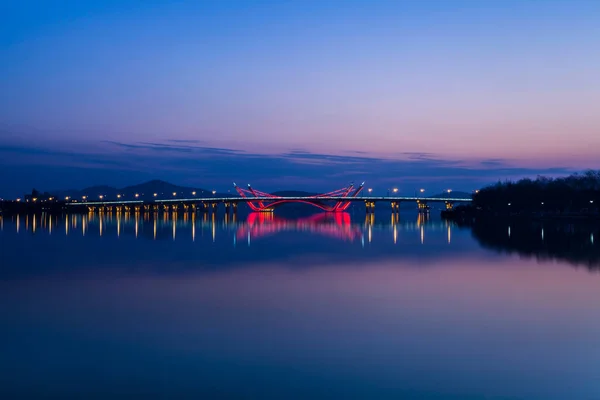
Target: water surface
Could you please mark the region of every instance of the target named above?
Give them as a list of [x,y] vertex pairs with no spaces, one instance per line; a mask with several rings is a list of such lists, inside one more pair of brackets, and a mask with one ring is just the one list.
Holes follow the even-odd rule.
[[597,225],[564,223],[525,224],[505,223],[463,226],[406,212],[396,218],[385,213],[367,218],[363,213],[290,216],[283,213],[239,215],[120,215],[4,216],[1,221],[0,318],[0,393],[1,397],[102,398],[120,396],[155,398],[231,398],[600,399],[600,316],[599,233]]

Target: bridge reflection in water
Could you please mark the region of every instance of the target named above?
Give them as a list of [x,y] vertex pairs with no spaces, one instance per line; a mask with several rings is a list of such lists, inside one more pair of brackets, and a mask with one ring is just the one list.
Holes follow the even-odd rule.
[[4,222],[10,221],[18,233],[44,234],[53,235],[107,236],[144,238],[155,240],[196,240],[199,236],[213,240],[229,240],[235,245],[242,240],[249,245],[253,241],[288,232],[301,232],[347,242],[359,242],[363,245],[374,242],[375,232],[378,239],[397,243],[402,233],[418,237],[420,244],[425,244],[426,232],[446,232],[447,243],[451,243],[453,223],[441,220],[430,221],[428,214],[421,213],[403,218],[398,214],[387,215],[379,217],[372,213],[353,221],[351,215],[345,212],[333,213],[319,213],[305,217],[293,218],[258,212],[251,213],[244,217],[233,214],[197,214],[192,212],[172,213],[124,213],[54,214],[39,214],[17,215],[0,217],[0,229],[5,229]]

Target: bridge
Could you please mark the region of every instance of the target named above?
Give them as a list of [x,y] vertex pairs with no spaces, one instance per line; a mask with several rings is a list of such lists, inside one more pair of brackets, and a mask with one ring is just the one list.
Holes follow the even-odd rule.
[[254,212],[270,212],[281,205],[293,203],[308,204],[327,212],[343,212],[353,203],[364,203],[367,213],[373,213],[377,203],[389,203],[392,212],[399,212],[400,202],[415,202],[420,211],[428,211],[430,203],[443,203],[448,210],[452,209],[455,203],[463,203],[472,201],[471,199],[444,197],[405,196],[362,196],[364,183],[356,187],[352,184],[346,187],[326,193],[307,196],[279,196],[257,190],[248,185],[245,189],[233,184],[239,196],[190,197],[166,199],[155,199],[117,200],[102,199],[98,201],[91,201],[87,199],[83,201],[71,200],[66,203],[67,207],[87,209],[91,212],[98,211],[136,212],[145,211],[175,211],[179,210],[190,211],[216,211],[219,205],[223,205],[226,212],[237,210],[239,204],[245,204]]

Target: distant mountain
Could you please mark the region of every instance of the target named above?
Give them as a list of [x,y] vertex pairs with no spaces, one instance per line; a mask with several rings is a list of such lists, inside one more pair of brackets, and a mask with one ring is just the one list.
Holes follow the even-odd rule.
[[472,193],[465,192],[459,191],[451,191],[450,193],[446,192],[442,192],[442,193],[431,196],[427,196],[429,197],[438,198],[449,198],[468,199],[472,199]]
[[272,195],[286,197],[302,197],[313,196],[317,194],[317,193],[303,191],[291,190],[284,190],[282,191],[278,191],[271,193]]
[[[203,197],[209,197],[213,196],[213,191],[198,187],[192,187],[180,186],[161,180],[152,180],[141,184],[129,186],[120,189],[106,185],[89,187],[81,190],[57,190],[50,192],[58,198],[65,198],[80,199],[85,196],[88,200],[99,200],[101,195],[104,200],[124,199],[122,200],[164,199],[176,197],[180,198]],[[231,196],[232,193],[223,194],[215,192],[214,196]]]

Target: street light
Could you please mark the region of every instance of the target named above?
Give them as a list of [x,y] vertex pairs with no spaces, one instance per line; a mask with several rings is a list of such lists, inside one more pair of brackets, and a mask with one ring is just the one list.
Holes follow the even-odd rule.
[[451,193],[453,191],[451,189],[447,189],[447,193]]
[[421,188],[420,191],[420,193],[424,193],[425,189]]
[[117,198],[121,198],[121,194],[117,194]]
[[216,190],[213,190],[212,193],[214,196],[216,194]]
[[135,196],[137,199],[139,197],[139,193],[136,193]]
[[368,188],[368,193],[372,193],[373,189],[372,188]]
[[65,199],[67,201],[71,198],[68,196],[66,196]]
[[105,197],[103,195],[99,195],[99,198],[102,199]]
[[153,196],[156,197],[157,197],[157,193],[154,193]]
[[178,194],[175,192],[172,193],[174,197],[175,196]]
[[394,188],[393,191],[395,193],[399,192],[398,191],[398,188]]
[[196,191],[193,191],[192,194],[194,197],[196,195]]
[[82,195],[82,199],[85,201],[87,198],[88,197],[84,195],[83,197]]

